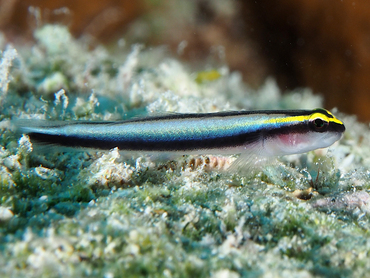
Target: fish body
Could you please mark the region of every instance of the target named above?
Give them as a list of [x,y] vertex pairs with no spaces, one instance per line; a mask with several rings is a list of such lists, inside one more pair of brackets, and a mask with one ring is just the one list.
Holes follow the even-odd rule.
[[107,150],[118,147],[120,151],[159,152],[173,152],[187,154],[236,154],[248,152],[252,152],[262,156],[275,156],[302,153],[319,148],[328,147],[341,138],[345,130],[344,124],[325,109],[317,109],[313,110],[280,110],[258,111],[235,111],[212,113],[174,114],[119,121],[98,122],[82,121],[20,121],[16,124],[20,132],[28,135],[32,141],[41,143],[67,147]]

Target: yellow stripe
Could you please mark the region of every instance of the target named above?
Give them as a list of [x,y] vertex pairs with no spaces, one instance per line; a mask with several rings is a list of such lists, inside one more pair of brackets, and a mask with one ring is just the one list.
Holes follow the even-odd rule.
[[330,118],[329,121],[332,122],[342,125],[344,125],[343,122],[338,119],[334,117],[335,118]]
[[315,113],[310,116],[310,118],[316,119],[314,118],[320,118],[326,121],[336,123],[342,125],[343,125],[343,122],[336,118],[333,114],[326,110],[326,111],[329,115],[333,116],[333,118],[329,118],[325,115],[321,113]]
[[314,114],[302,116],[297,116],[285,117],[270,119],[263,122],[266,124],[284,123],[293,122],[300,122],[309,121],[310,119],[314,119],[319,118],[327,122],[332,122],[337,124],[344,125],[343,122],[336,118],[333,114],[326,110],[328,114],[333,116],[333,118],[328,118],[325,114],[317,112],[312,113]]
[[275,119],[275,122],[273,119],[272,122],[280,123],[295,122],[303,122],[309,120],[310,116],[309,115],[307,116],[296,116],[281,118]]

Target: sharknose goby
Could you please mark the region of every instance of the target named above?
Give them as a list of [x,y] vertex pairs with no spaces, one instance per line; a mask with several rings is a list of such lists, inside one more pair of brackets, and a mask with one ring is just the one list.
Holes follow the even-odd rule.
[[235,111],[211,113],[177,114],[139,118],[121,121],[104,121],[100,122],[82,121],[67,121],[19,120],[14,122],[20,132],[28,135],[32,142],[74,148],[107,150],[118,147],[119,151],[133,151],[146,153],[163,152],[187,154],[253,154],[265,157],[304,153],[315,149],[328,147],[341,138],[345,130],[345,125],[327,110],[319,108],[312,110],[278,110],[256,111]]

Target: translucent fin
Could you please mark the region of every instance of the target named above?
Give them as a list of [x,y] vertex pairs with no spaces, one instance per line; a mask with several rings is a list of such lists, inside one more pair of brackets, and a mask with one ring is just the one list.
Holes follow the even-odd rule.
[[85,152],[96,151],[94,152],[98,151],[96,150],[85,148],[66,147],[55,144],[52,144],[40,142],[32,142],[33,150],[34,152],[42,154],[46,154],[52,152],[56,152],[63,153],[67,152],[70,153]]
[[260,141],[256,141],[255,143],[250,145],[244,152],[240,154],[239,158],[235,161],[233,163],[228,169],[228,171],[243,173],[247,172],[250,173],[256,173],[261,171],[264,166],[273,160],[273,158],[268,156],[264,155],[265,153],[262,145]]

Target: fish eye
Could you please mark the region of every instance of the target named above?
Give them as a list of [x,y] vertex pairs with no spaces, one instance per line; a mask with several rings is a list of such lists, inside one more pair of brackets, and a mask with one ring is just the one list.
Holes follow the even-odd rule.
[[326,130],[328,126],[329,123],[328,122],[321,118],[316,118],[312,120],[311,119],[311,124],[314,130],[320,132],[322,132]]

